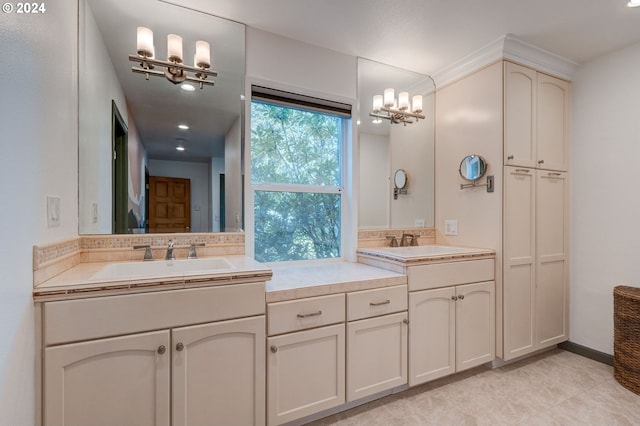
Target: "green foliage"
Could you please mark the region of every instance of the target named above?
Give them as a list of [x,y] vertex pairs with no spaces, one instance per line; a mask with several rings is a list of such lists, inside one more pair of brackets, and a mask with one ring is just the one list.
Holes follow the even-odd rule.
[[[253,101],[252,106],[252,182],[257,183],[327,186],[339,187],[341,178],[340,158],[342,131],[342,120],[334,116]],[[340,198],[340,193],[268,191],[257,190],[254,197],[255,237],[255,255],[257,260],[270,262],[279,261],[331,258],[340,257]]]
[[252,105],[251,120],[252,178],[253,182],[270,183],[302,184],[340,186],[340,147],[342,130],[341,121],[339,117],[253,101]]

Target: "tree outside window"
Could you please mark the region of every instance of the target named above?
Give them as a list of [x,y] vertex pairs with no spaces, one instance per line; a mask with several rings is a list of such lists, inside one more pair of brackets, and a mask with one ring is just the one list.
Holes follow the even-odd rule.
[[297,107],[266,102],[253,99],[251,106],[251,165],[252,185],[254,193],[255,249],[255,260],[266,262],[335,258],[341,257],[341,221],[342,153],[345,125],[343,117]]

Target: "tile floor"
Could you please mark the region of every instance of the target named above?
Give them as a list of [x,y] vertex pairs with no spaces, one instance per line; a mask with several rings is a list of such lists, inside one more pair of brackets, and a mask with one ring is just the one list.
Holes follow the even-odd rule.
[[528,426],[545,425],[591,425],[598,426],[621,425],[640,425],[640,397],[620,385],[615,381],[611,367],[569,352],[557,349],[496,369],[478,368],[426,384],[311,423],[314,426],[337,425],[344,426],[367,425],[440,425],[524,425]]

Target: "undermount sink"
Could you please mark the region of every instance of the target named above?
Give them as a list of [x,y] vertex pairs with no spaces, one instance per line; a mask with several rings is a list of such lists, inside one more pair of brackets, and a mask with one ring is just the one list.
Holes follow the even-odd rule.
[[367,249],[362,251],[369,252],[374,252],[392,255],[405,258],[415,258],[433,256],[438,256],[452,254],[456,254],[473,253],[487,251],[484,249],[436,245],[424,245],[422,246],[392,247],[384,247],[372,249]]
[[225,258],[203,258],[201,259],[159,260],[155,261],[129,262],[112,263],[104,267],[90,278],[93,280],[106,279],[121,279],[133,277],[154,276],[165,276],[189,274],[200,274],[213,273],[232,269],[232,265]]

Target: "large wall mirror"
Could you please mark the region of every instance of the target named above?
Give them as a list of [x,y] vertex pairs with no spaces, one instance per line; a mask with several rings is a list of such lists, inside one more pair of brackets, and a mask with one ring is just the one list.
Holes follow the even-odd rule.
[[[417,73],[358,57],[359,145],[360,171],[359,228],[389,228],[434,227],[434,115],[435,85],[430,76]],[[392,123],[388,120],[371,117],[374,95],[383,95],[385,88],[394,88],[397,99],[399,92],[408,92],[410,96],[422,94],[424,119],[408,124]],[[404,170],[407,178],[406,193],[394,198],[394,188],[393,175],[396,170]]]
[[[245,65],[245,26],[165,1],[149,0],[79,0],[79,234],[236,231],[242,228],[242,184],[243,98]],[[149,76],[131,71],[140,64],[129,61],[129,55],[137,54],[137,27],[147,27],[153,31],[154,58],[167,60],[167,35],[176,34],[182,37],[184,64],[193,65],[196,41],[203,40],[210,44],[211,68],[218,73],[217,77],[207,77],[216,84],[202,88],[196,83],[192,91],[184,90],[184,84],[175,84],[163,76]]]

